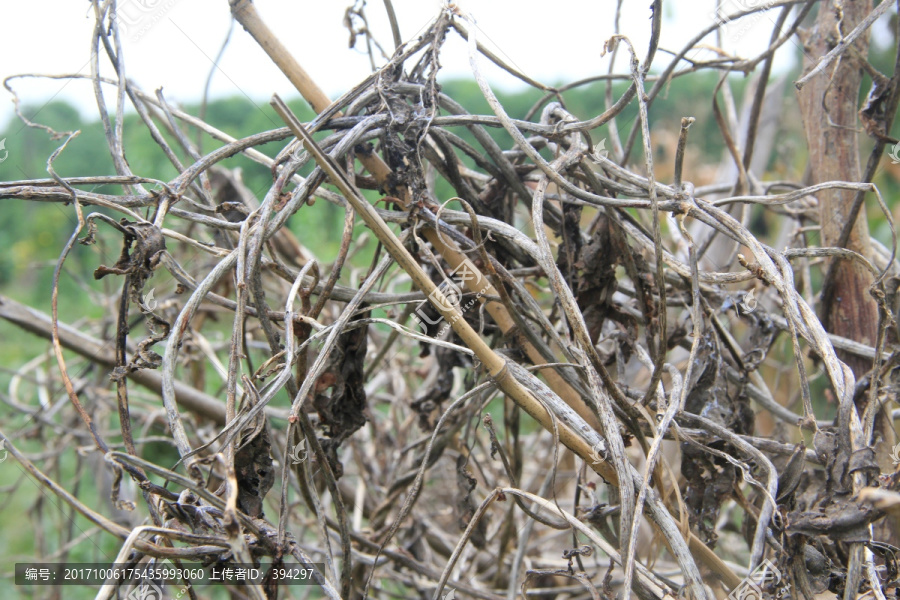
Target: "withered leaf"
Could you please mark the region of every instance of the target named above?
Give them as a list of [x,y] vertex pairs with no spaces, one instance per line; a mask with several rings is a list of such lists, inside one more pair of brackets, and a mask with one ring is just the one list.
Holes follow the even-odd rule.
[[[459,513],[460,529],[466,529],[474,516],[477,507],[471,495],[476,486],[476,479],[470,475],[466,468],[468,461],[465,455],[458,455],[456,468],[458,493],[457,498],[457,509]],[[476,525],[472,532],[471,541],[475,547],[480,549],[485,547],[486,541],[486,529],[485,520],[481,519]]]
[[871,507],[861,507],[851,502],[838,502],[828,505],[823,511],[795,511],[788,515],[786,531],[790,534],[801,534],[809,536],[825,535],[831,539],[848,542],[867,542],[870,538],[868,528],[869,524],[882,516],[881,512]]
[[148,222],[133,223],[122,218],[120,224],[125,233],[123,241],[122,251],[116,264],[112,267],[101,265],[94,272],[95,279],[101,279],[109,274],[132,275],[132,287],[139,293],[144,283],[152,274],[153,269],[157,266],[161,253],[166,250],[165,239],[159,228]]
[[[343,468],[337,455],[337,450],[343,442],[364,425],[368,419],[365,413],[367,406],[367,400],[364,384],[364,364],[367,347],[368,325],[353,328],[340,335],[328,359],[325,369],[318,379],[313,404],[320,418],[319,425],[322,434],[320,438],[322,446],[336,477],[343,475]],[[368,318],[369,312],[364,312],[356,320]],[[330,397],[324,393],[327,389],[332,389]]]
[[864,106],[859,112],[860,119],[866,131],[869,135],[886,143],[897,143],[897,140],[889,136],[888,127],[888,119],[894,116],[888,114],[888,104],[892,94],[893,88],[891,80],[873,69],[874,78]]
[[271,488],[274,482],[274,473],[268,429],[264,426],[259,428],[255,436],[240,447],[234,455],[234,464],[238,487],[238,507],[250,517],[263,517],[263,501],[265,496]]

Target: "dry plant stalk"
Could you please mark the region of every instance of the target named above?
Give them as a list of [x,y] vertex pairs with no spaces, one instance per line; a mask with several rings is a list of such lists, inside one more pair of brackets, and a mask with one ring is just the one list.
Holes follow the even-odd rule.
[[[304,124],[277,95],[271,104],[287,126],[237,139],[126,80],[114,2],[94,0],[92,80],[116,176],[62,178],[52,165],[78,133],[70,133],[46,164],[51,180],[0,182],[0,198],[68,204],[78,220],[55,269],[50,316],[0,296],[0,317],[49,340],[71,408],[44,418],[17,395],[38,363],[31,360],[15,374],[8,404],[34,418],[24,430],[1,423],[0,439],[26,475],[121,544],[114,562],[324,563],[315,580],[329,599],[409,595],[512,599],[527,592],[597,598],[721,598],[759,584],[762,594],[812,598],[827,588],[849,600],[864,592],[885,599],[899,573],[894,504],[900,476],[880,473],[892,450],[898,337],[892,309],[899,281],[894,252],[868,237],[865,203],[876,204],[894,231],[890,213],[872,179],[889,136],[900,76],[883,77],[863,116],[866,132],[878,141],[864,176],[857,172],[856,96],[870,27],[888,8],[823,1],[806,76],[797,83],[811,152],[812,184],[764,181],[752,158],[772,150],[758,139],[774,53],[794,35],[817,3],[780,0],[727,16],[728,25],[769,11],[778,16],[770,47],[750,61],[728,56],[675,69],[723,20],[705,29],[655,73],[663,3],[654,1],[650,46],[642,63],[628,38],[616,33],[604,50],[627,57],[628,71],[608,74],[605,110],[583,121],[564,108],[563,89],[540,84],[486,48],[472,18],[447,4],[420,36],[404,45],[391,2],[385,0],[396,50],[384,66],[333,103],[273,33],[250,0],[228,0],[231,12],[319,116]],[[707,69],[758,74],[741,133],[727,77],[717,85],[712,109],[737,177],[719,186],[692,183],[690,114],[667,125],[678,132],[672,182],[658,181],[649,111],[668,82]],[[115,265],[100,264],[93,276],[122,283],[106,322],[110,341],[59,321],[59,283],[69,254],[109,233],[121,237],[122,251]],[[70,429],[53,454],[89,443],[112,492],[111,510],[126,510],[128,527],[111,519],[51,475],[59,470],[20,449],[25,435],[60,425]],[[473,77],[493,114],[471,114],[437,85],[439,51],[451,34],[466,38]],[[179,174],[168,182],[130,171],[122,131],[128,102]],[[340,251],[327,257],[304,247],[286,226],[290,217],[312,222],[321,217],[315,199],[344,209]],[[751,208],[783,214],[785,226],[819,223],[824,243],[775,250],[748,227]],[[485,58],[546,95],[522,119],[511,116],[482,73]],[[819,153],[831,126],[812,123],[819,100],[837,85],[845,95],[831,117],[844,127],[839,154]],[[271,169],[272,183],[260,199],[223,162],[239,153]],[[163,420],[180,464],[160,465],[146,455],[145,433]],[[819,366],[839,407],[834,422],[819,418],[808,371]],[[297,589],[266,579],[241,588],[242,598],[292,597]],[[64,348],[110,373],[116,395],[84,378]],[[357,218],[379,243],[360,269],[353,236]],[[146,302],[163,272],[178,282],[180,293]],[[830,306],[849,278],[855,282],[851,308]],[[779,423],[778,435],[755,435],[761,414]],[[763,373],[789,378],[790,404]],[[221,144],[205,154],[191,141],[198,132]],[[870,317],[848,329],[839,315],[850,309]],[[826,276],[821,298],[811,293],[814,268]],[[117,79],[99,77],[101,54],[115,67]],[[256,148],[271,141],[284,144],[274,160]],[[502,129],[514,142],[503,150],[488,129]],[[726,263],[710,267],[711,247],[725,248]],[[822,31],[831,27],[844,37],[832,50]],[[117,113],[108,115],[103,91],[113,88]],[[96,597],[110,599],[123,591],[107,582]],[[95,193],[98,184],[120,185],[121,195]],[[133,332],[135,315],[148,325],[148,337]],[[219,392],[211,395],[207,371],[218,374]],[[612,81],[627,83],[615,99]]]

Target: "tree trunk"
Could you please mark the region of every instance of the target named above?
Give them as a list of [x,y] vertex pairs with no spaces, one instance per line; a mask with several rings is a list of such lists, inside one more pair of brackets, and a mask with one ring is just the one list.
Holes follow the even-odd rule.
[[[798,94],[808,144],[811,184],[837,180],[856,182],[860,180],[858,133],[858,102],[863,73],[861,62],[867,58],[869,35],[866,31],[842,57],[808,82]],[[878,323],[878,307],[869,292],[874,277],[857,261],[832,259],[836,261],[823,287],[820,318],[829,332],[872,346],[876,343]],[[826,54],[873,9],[873,0],[827,0],[822,2],[815,26],[805,44],[805,73],[814,67],[817,60]],[[855,191],[831,189],[819,193],[821,243],[823,247],[837,246],[854,200]],[[896,438],[890,415],[883,411],[876,416],[874,436],[876,459],[883,473],[894,471],[891,454]],[[870,259],[871,251],[866,211],[863,204],[845,247]],[[900,537],[900,519],[890,518],[876,526],[875,537],[895,544]],[[852,370],[857,380],[872,368],[872,360],[838,351],[838,355]],[[857,401],[858,415],[863,416],[869,395],[863,394]]]
[[[858,133],[858,97],[863,74],[860,61],[866,59],[869,37],[868,32],[859,37],[850,49],[837,61],[807,83],[798,94],[808,144],[811,184],[837,180],[856,182],[860,180]],[[857,261],[841,260],[833,269],[833,279],[822,299],[822,321],[829,332],[874,346],[876,339],[878,318],[877,307],[868,290],[873,281],[872,275]],[[807,72],[872,10],[872,0],[824,0],[821,5],[816,23],[805,45],[805,72]],[[819,194],[822,246],[836,246],[856,192],[845,190],[826,190]],[[846,247],[868,257],[870,253],[869,233],[864,206],[854,224]],[[838,352],[839,357],[851,367],[857,379],[871,369],[872,363],[868,359]]]

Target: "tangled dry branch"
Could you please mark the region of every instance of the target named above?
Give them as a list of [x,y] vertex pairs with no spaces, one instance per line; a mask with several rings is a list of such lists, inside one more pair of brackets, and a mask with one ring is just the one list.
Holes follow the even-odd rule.
[[[808,244],[810,228],[825,227],[820,197],[848,193],[892,216],[871,175],[843,181],[765,181],[751,165],[773,57],[818,3],[779,0],[729,16],[729,22],[773,10],[780,19],[769,49],[749,61],[723,53],[710,62],[684,58],[723,23],[705,29],[663,67],[652,72],[662,25],[662,0],[654,1],[650,45],[642,62],[627,36],[613,36],[604,51],[626,54],[630,70],[596,78],[608,82],[605,110],[583,121],[566,110],[564,91],[537,83],[486,48],[471,17],[448,4],[420,36],[404,44],[388,0],[396,49],[384,66],[332,103],[269,29],[249,0],[230,0],[231,11],[319,115],[304,124],[278,96],[271,103],[286,126],[236,139],[126,79],[114,2],[94,0],[93,84],[116,176],[60,177],[53,163],[78,133],[50,133],[65,139],[46,165],[52,179],[0,182],[0,199],[56,203],[74,212],[78,222],[56,265],[50,316],[0,296],[0,316],[50,341],[71,408],[44,409],[19,399],[16,389],[47,356],[19,368],[6,403],[31,417],[27,426],[0,436],[24,473],[102,531],[123,540],[115,562],[201,561],[205,564],[317,564],[316,583],[328,598],[460,596],[492,600],[521,593],[599,598],[722,598],[764,567],[779,575],[762,583],[762,593],[888,597],[898,574],[896,504],[900,479],[891,466],[892,401],[897,397],[896,251],[867,238],[864,251],[847,244],[859,205],[834,246]],[[712,68],[724,73],[712,105],[737,175],[723,184],[698,186],[691,182],[689,115],[679,117],[672,181],[659,181],[648,110],[669,81]],[[121,236],[121,254],[113,266],[99,264],[93,276],[121,283],[107,321],[69,326],[58,319],[59,283],[71,252],[111,231]],[[816,315],[824,300],[812,290],[831,263],[853,263],[865,272],[878,319],[874,340],[839,334]],[[58,456],[28,455],[18,442],[46,430],[62,434],[55,451],[76,445],[111,477],[113,519],[48,474]],[[472,74],[492,112],[477,115],[441,92],[439,50],[452,34],[467,39]],[[130,169],[122,131],[126,103],[132,107],[179,174],[167,182]],[[332,257],[303,246],[288,226],[289,219],[317,223],[320,200],[337,205],[345,214],[340,250]],[[510,115],[483,74],[488,60],[546,94],[521,120]],[[742,138],[727,115],[735,115],[724,74],[757,73],[749,124]],[[806,84],[843,61],[889,3],[884,2],[802,79]],[[271,169],[273,183],[259,198],[225,162],[239,153]],[[877,163],[884,149],[898,95],[897,72],[878,89]],[[165,466],[145,456],[146,431],[164,423],[181,460]],[[781,228],[767,244],[750,225],[753,212],[778,214]],[[232,590],[236,597],[275,598],[280,586],[271,578]],[[347,13],[351,31],[374,48],[361,6]],[[108,372],[116,393],[82,375],[81,362]],[[178,283],[177,293],[154,298],[152,281],[166,273]],[[197,131],[219,145],[203,154],[192,139]],[[822,419],[823,393],[835,400],[836,418]],[[103,53],[119,74],[115,80],[99,76]],[[119,196],[91,191],[103,184],[122,186]],[[504,149],[489,130],[502,130],[513,141]],[[110,116],[104,98],[114,88],[117,110]],[[378,244],[359,241],[359,221]],[[105,585],[96,598],[114,598],[116,585]],[[274,159],[257,147],[281,143]],[[613,81],[630,83],[615,99]],[[365,251],[368,269],[352,260]]]

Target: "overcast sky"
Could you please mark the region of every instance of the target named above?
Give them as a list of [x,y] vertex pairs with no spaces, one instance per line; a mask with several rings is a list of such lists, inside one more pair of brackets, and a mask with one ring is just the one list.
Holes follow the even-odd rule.
[[[604,41],[614,33],[615,0],[461,0],[457,4],[476,18],[482,38],[494,43],[520,70],[545,83],[553,84],[607,72],[608,59],[601,56]],[[119,0],[120,22],[124,24],[123,47],[128,76],[149,93],[162,86],[169,101],[190,102],[200,100],[206,78],[228,32],[230,17],[227,0]],[[24,73],[90,73],[89,57],[94,17],[91,3],[84,0],[35,0],[16,2],[5,0],[0,11],[0,39],[4,40],[0,76]],[[255,0],[260,14],[319,85],[333,98],[352,87],[370,72],[369,60],[361,50],[348,49],[348,32],[342,24],[344,12],[353,0]],[[212,97],[243,95],[258,103],[266,103],[273,92],[292,97],[297,93],[246,32],[237,26],[210,83]],[[667,2],[661,49],[678,50],[701,27],[711,23],[715,0],[675,0]],[[73,102],[86,117],[96,115],[95,99],[89,81],[15,79],[11,84],[27,103],[42,103],[56,97]],[[763,48],[771,33],[777,11],[769,11],[751,21],[726,31],[726,48],[748,57]],[[393,0],[404,40],[412,39],[435,17],[441,6],[437,0]],[[650,0],[625,0],[620,30],[633,41],[641,59],[646,52],[650,27]],[[465,42],[452,31],[441,57],[444,76],[469,74]],[[371,31],[390,53],[392,40],[382,0],[370,0],[366,8]],[[498,70],[487,71],[496,86],[514,88],[518,83]],[[6,100],[0,100],[0,125],[13,116],[11,96],[3,89]],[[741,1],[756,6],[762,0],[727,0],[723,13],[731,14]],[[784,52],[777,68],[784,68],[790,61],[790,51]],[[111,75],[111,69],[104,59],[102,74]],[[659,53],[657,63],[665,62],[667,54]]]

